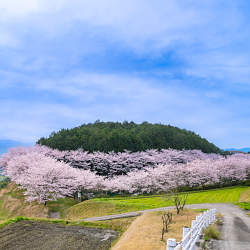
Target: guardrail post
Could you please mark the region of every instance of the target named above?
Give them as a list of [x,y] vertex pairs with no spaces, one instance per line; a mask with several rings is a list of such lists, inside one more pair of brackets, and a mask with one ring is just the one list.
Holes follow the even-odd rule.
[[196,216],[196,218],[197,223],[200,219],[200,215]]
[[193,250],[195,249],[195,245],[196,243],[199,239],[203,229],[205,228],[215,221],[216,217],[216,209],[211,209],[203,213],[198,216],[196,216],[196,220],[192,220],[192,224],[191,228],[185,227],[183,227],[183,235],[182,240],[177,246],[176,240],[174,239],[168,239],[167,242],[167,250],[176,250],[181,248],[181,246],[183,250]]
[[192,224],[191,225],[192,229],[195,228],[196,222],[196,220],[192,220]]
[[213,209],[213,219],[215,222],[216,218],[216,209]]
[[196,227],[197,224],[197,221],[196,220],[192,220],[191,229],[192,227],[192,233],[191,237],[193,238],[195,234],[196,236],[196,232],[198,231],[197,225]]
[[176,239],[170,238],[167,240],[167,246],[166,250],[174,250],[175,246],[176,248],[177,242],[176,244]]
[[209,209],[206,213],[206,227],[210,226],[209,225]]
[[182,240],[183,238],[182,247],[186,247],[185,246],[189,239],[188,238],[184,241],[186,235],[189,233],[190,229],[189,227],[184,226],[183,229],[183,233]]
[[210,222],[209,220],[210,224],[214,222],[214,216],[213,215],[214,211],[212,210],[210,210]]

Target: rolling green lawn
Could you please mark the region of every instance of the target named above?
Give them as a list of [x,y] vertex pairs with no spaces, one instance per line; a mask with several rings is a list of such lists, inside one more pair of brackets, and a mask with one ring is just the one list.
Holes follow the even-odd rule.
[[[175,205],[164,195],[149,195],[147,196],[142,196],[130,197],[132,196],[125,197],[103,198],[97,198],[90,200],[82,202],[68,209],[66,213],[66,217],[73,220],[82,218],[122,213],[141,210]],[[218,189],[196,192],[189,192],[189,195],[186,204],[211,203],[237,203],[240,199],[241,194],[248,192],[249,194],[250,187],[238,186],[239,187],[234,187]]]
[[[218,189],[204,191],[194,192],[189,192],[189,195],[186,204],[211,203],[234,203],[239,201],[240,196],[242,192],[250,188],[246,187],[232,187],[228,188]],[[127,197],[105,198],[92,199],[95,201],[104,201],[119,205],[124,205],[122,204],[130,205],[134,205],[139,207],[137,208],[146,209],[173,205],[172,201],[169,201],[167,197],[163,195],[158,196],[149,196]]]

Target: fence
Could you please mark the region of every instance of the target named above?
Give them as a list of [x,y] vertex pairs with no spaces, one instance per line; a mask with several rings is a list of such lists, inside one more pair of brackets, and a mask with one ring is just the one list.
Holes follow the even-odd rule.
[[211,209],[206,211],[198,216],[196,216],[196,220],[193,220],[192,223],[191,228],[185,227],[183,227],[183,237],[181,242],[177,243],[175,239],[168,239],[167,242],[167,250],[181,250],[179,249],[186,250],[193,250],[195,249],[195,245],[196,243],[199,239],[203,229],[207,227],[216,220],[216,209]]

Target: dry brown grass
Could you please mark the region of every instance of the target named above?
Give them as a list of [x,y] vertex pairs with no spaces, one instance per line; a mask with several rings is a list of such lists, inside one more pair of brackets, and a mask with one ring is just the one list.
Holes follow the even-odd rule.
[[242,192],[239,199],[239,202],[250,202],[250,188],[248,188],[248,189]]
[[203,231],[204,237],[206,241],[211,239],[215,239],[217,240],[221,239],[221,233],[219,229],[219,226],[217,224],[213,224],[209,226],[204,230]]
[[48,215],[48,208],[43,205],[42,205],[35,203],[31,203],[25,202],[24,197],[21,190],[18,189],[15,184],[11,183],[7,186],[7,187],[1,190],[0,195],[0,201],[1,199],[0,208],[0,214],[4,213],[6,218],[0,218],[2,220],[9,218],[20,216],[31,217],[47,217]]
[[[161,216],[163,212],[149,212],[144,214],[136,219],[130,226],[127,231],[123,234],[121,238],[117,243],[111,250],[161,250],[166,249],[166,241],[161,241],[161,237],[162,223]],[[174,238],[178,241],[180,241],[182,237],[182,230],[183,226],[190,226],[192,221],[200,212],[192,210],[185,210],[181,215],[177,215],[174,212],[173,221],[169,228],[169,232],[165,234],[165,240],[168,238]]]
[[3,204],[3,208],[8,211],[9,217],[25,216],[26,217],[45,217],[45,219],[48,215],[48,208],[43,206],[44,205],[25,203],[17,199],[11,197],[7,197],[4,201]]

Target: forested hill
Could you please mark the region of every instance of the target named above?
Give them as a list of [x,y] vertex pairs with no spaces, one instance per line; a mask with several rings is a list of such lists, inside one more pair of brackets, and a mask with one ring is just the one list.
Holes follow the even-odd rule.
[[199,149],[206,153],[219,153],[220,149],[213,144],[193,132],[168,125],[158,124],[151,124],[146,122],[139,124],[132,122],[125,122],[121,123],[117,122],[100,122],[98,121],[94,123],[84,124],[81,126],[71,129],[63,129],[58,132],[54,132],[47,138],[43,138],[39,139],[38,144],[45,145],[55,149],[64,150],[75,150],[79,148],[91,152],[95,151],[110,152],[110,151],[121,152],[125,150],[134,151],[144,151],[148,149],[166,149],[170,148],[177,149]]

